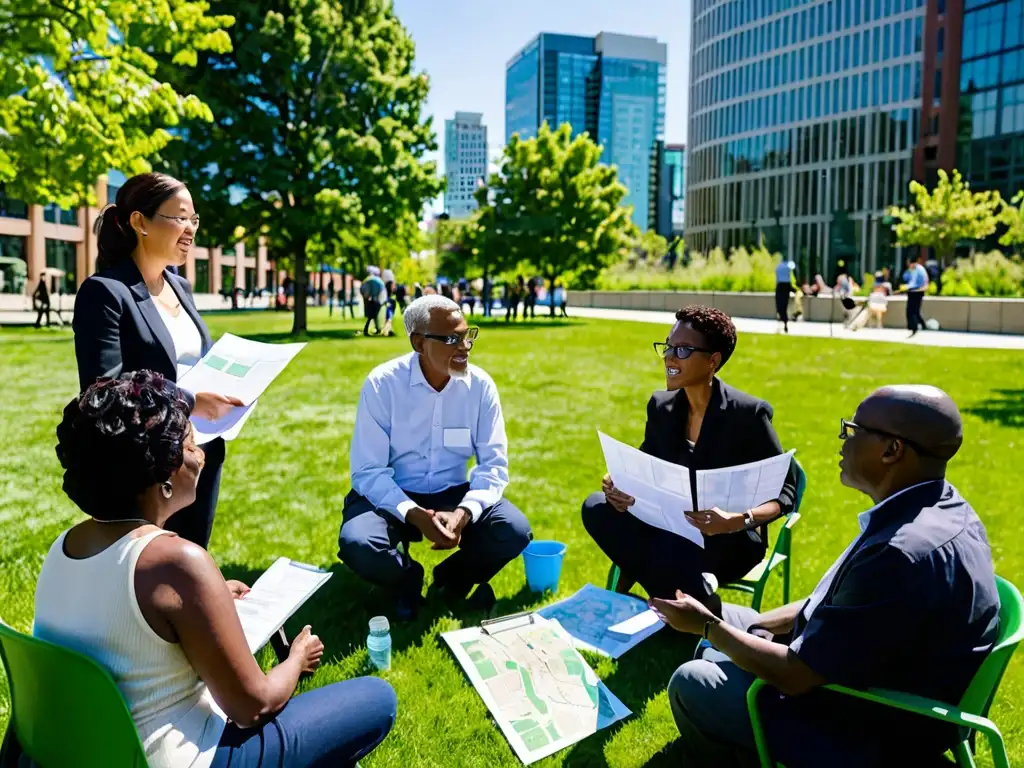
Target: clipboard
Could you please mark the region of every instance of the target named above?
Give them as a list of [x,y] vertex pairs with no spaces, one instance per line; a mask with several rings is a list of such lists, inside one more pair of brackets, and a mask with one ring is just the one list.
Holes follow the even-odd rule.
[[524,611],[497,618],[482,620],[479,625],[481,632],[486,635],[491,636],[499,632],[531,625],[535,624],[535,614],[531,611]]

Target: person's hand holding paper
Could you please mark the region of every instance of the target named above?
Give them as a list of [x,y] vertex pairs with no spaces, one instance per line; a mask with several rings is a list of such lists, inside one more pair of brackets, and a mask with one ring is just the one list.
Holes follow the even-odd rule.
[[744,528],[744,517],[742,513],[734,513],[726,512],[715,506],[708,510],[685,512],[686,519],[706,536],[711,536],[738,532]]
[[197,392],[195,396],[195,405],[192,414],[211,422],[218,422],[226,417],[237,407],[242,407],[246,405],[238,398],[212,392]]
[[620,513],[625,512],[635,503],[635,499],[631,496],[620,491],[616,488],[610,474],[606,474],[602,481],[602,489],[609,504]]

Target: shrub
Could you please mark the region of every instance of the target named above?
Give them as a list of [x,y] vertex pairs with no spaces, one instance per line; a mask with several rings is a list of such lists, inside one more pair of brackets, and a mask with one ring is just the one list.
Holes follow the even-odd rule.
[[1024,295],[1024,264],[1019,257],[1008,257],[997,251],[987,253],[977,253],[967,258],[959,259],[944,271],[942,279],[942,296],[953,296],[1012,297]]
[[734,248],[727,259],[722,249],[715,248],[706,256],[696,252],[692,253],[688,264],[669,271],[662,263],[652,264],[623,262],[604,270],[597,279],[597,289],[602,290],[653,290],[730,292],[735,291],[773,291],[775,283],[774,269],[781,258],[760,247],[750,251],[745,248]]

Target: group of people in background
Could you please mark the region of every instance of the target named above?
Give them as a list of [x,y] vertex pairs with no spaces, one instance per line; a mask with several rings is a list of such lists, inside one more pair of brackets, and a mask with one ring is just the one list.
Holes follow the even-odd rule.
[[910,258],[902,275],[900,288],[894,288],[889,267],[884,267],[874,273],[869,294],[865,300],[859,302],[855,299],[860,287],[843,262],[839,262],[834,285],[829,286],[819,272],[811,281],[806,279],[799,284],[796,272],[796,263],[784,259],[776,267],[775,307],[777,319],[782,323],[784,332],[789,333],[788,322],[801,319],[803,315],[803,297],[836,297],[844,304],[843,325],[850,330],[858,330],[873,321],[875,328],[883,328],[890,297],[901,292],[907,296],[906,315],[907,325],[911,338],[921,329],[927,327],[922,311],[923,300],[931,282],[937,281],[938,266],[927,267],[927,257],[923,254],[916,259]]

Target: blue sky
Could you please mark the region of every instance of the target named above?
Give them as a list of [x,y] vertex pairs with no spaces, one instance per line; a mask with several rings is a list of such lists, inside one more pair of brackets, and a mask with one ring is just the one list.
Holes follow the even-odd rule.
[[506,62],[539,31],[593,36],[601,31],[654,37],[668,45],[666,140],[673,143],[685,142],[689,67],[690,0],[459,0],[395,0],[394,9],[416,42],[417,68],[431,75],[431,89],[426,112],[432,114],[440,148],[438,158],[443,157],[444,121],[458,111],[482,112],[488,129],[489,150],[492,157],[504,142],[504,82]]

